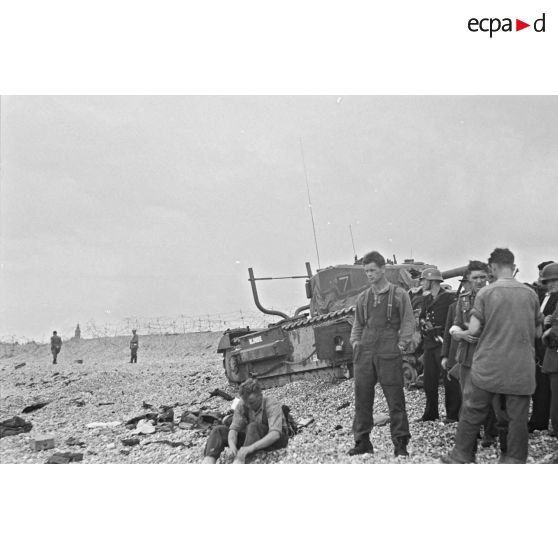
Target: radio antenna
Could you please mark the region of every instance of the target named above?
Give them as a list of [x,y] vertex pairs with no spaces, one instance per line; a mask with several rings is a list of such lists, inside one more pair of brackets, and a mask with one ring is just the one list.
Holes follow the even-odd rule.
[[306,166],[302,139],[303,138],[299,137],[300,144],[305,176],[307,191],[308,201],[311,218],[316,251],[318,264],[318,268],[321,268],[317,239],[311,199],[309,185]]
[[352,244],[354,255],[355,263],[358,259],[356,251],[352,229],[352,225],[350,223],[349,227]]

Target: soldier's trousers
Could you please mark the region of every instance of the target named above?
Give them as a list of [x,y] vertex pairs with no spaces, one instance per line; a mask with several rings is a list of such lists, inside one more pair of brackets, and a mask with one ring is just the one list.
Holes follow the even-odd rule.
[[51,350],[53,357],[53,364],[57,364],[57,357],[60,351],[60,348],[53,348]]
[[555,436],[558,436],[558,373],[548,373],[551,390],[550,422],[551,421],[553,431]]
[[355,415],[353,423],[353,432],[355,440],[368,438],[373,427],[373,409],[376,383],[380,383],[388,405],[390,420],[391,437],[394,443],[399,442],[407,443],[410,437],[408,419],[405,406],[405,399],[403,385],[402,356],[394,356],[386,357],[375,354],[364,346],[360,345],[354,359],[355,405]]
[[[461,364],[460,367],[460,379],[459,381],[462,393],[462,399],[464,400],[468,395],[471,389],[471,367]],[[487,417],[483,424],[484,430],[484,436],[496,437],[499,431],[497,425],[495,410],[494,405],[489,409]]]
[[131,351],[131,358],[130,363],[137,363],[137,353],[138,349],[136,348],[132,348]]
[[[504,395],[486,391],[480,388],[471,381],[471,388],[464,399],[455,439],[455,444],[451,454],[456,461],[467,464],[473,460],[473,450],[480,427],[486,419],[488,412],[496,396],[498,403],[495,407],[498,425],[503,427],[507,423],[507,453],[502,455],[501,462],[506,463],[525,463],[528,455],[528,431],[527,424],[530,395]],[[505,399],[505,409],[502,409],[501,403]]]
[[551,393],[549,374],[542,373],[541,366],[537,363],[536,370],[536,388],[532,398],[533,405],[531,417],[529,421],[529,426],[535,430],[548,430],[550,417]]
[[[206,443],[204,452],[204,456],[209,456],[218,459],[225,447],[228,447],[228,441],[229,427],[221,425],[214,428],[211,432]],[[260,423],[251,423],[247,425],[246,432],[239,432],[237,439],[237,448],[244,446],[248,446],[261,439],[268,433],[268,427]],[[283,431],[278,441],[271,445],[263,449],[266,451],[270,451],[287,447],[288,443],[288,435]]]
[[458,420],[461,403],[461,389],[458,381],[454,378],[448,379],[446,372],[442,369],[441,362],[441,345],[434,348],[425,349],[423,357],[424,367],[424,387],[426,398],[426,403],[423,418],[427,420],[435,420],[439,418],[438,402],[439,398],[439,380],[441,374],[443,377],[445,392],[445,406],[447,419]]

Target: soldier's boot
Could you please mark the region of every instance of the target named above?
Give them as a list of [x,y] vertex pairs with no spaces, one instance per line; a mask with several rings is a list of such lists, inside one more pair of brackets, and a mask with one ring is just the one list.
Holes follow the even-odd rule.
[[394,455],[397,457],[408,457],[409,455],[407,448],[407,441],[405,440],[395,440],[394,443]]
[[489,432],[485,431],[481,442],[481,446],[484,448],[488,448],[496,443],[496,441],[495,437],[490,434]]
[[348,455],[351,456],[359,455],[368,453],[373,454],[373,446],[369,438],[361,438],[355,442],[355,446],[348,451]]

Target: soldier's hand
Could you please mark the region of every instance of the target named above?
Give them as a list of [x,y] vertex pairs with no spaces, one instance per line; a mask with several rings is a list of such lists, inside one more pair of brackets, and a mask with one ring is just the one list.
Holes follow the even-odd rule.
[[447,363],[448,359],[447,357],[443,357],[441,361],[441,365],[444,370],[447,370]]
[[476,337],[469,334],[467,334],[465,339],[468,343],[472,344],[476,344],[478,342],[479,338],[480,337]]
[[238,453],[238,450],[236,446],[234,445],[230,445],[228,448],[228,452],[230,453],[232,457],[236,457]]
[[544,317],[544,325],[547,326],[552,324],[552,315],[549,315]]
[[243,461],[247,458],[250,453],[249,448],[247,447],[241,447],[236,456],[236,458]]
[[463,331],[453,331],[451,334],[452,338],[458,341],[462,340],[463,336]]

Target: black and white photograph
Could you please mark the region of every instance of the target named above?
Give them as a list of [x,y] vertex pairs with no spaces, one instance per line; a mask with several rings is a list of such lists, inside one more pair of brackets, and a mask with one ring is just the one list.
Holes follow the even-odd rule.
[[558,448],[558,85],[554,69],[558,44],[553,3],[512,0],[481,2],[335,0],[136,1],[0,0],[0,444],[1,556],[70,558],[214,556],[239,557],[451,556],[555,556],[555,513]]
[[2,299],[2,434],[0,456],[3,463],[306,463],[553,463],[557,462],[558,398],[558,267],[555,188],[558,181],[558,97],[516,96],[6,96],[1,99],[3,290],[11,295]]

